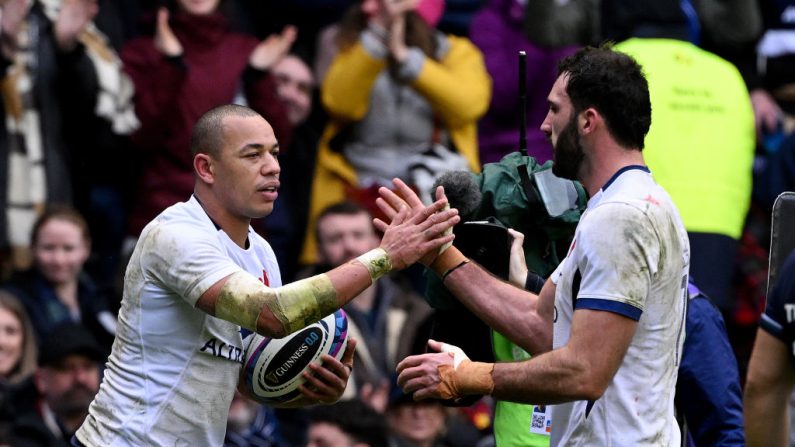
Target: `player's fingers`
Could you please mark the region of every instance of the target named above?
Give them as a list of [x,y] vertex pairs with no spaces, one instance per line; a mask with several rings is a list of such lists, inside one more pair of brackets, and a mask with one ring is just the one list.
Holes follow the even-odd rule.
[[332,374],[344,379],[347,379],[349,372],[345,364],[341,361],[336,359],[328,354],[323,354],[320,359],[322,361],[320,365],[312,364],[310,366],[313,370],[315,369],[319,371],[326,372],[331,372]]
[[460,220],[457,209],[451,209],[439,213],[431,217],[425,222],[422,223],[420,228],[424,227],[435,235],[441,235],[448,229],[456,225]]
[[435,387],[425,387],[414,392],[412,396],[414,401],[420,401],[434,398],[438,398]]
[[[396,367],[396,372],[400,375],[406,369],[417,365],[422,362],[417,358],[420,356],[415,355],[413,356],[409,356],[400,361]],[[400,380],[398,377],[398,381]],[[400,384],[400,382],[397,383]]]
[[451,243],[455,238],[455,234],[450,234],[448,235],[440,236],[434,239],[429,240],[420,246],[420,250],[424,253],[437,249],[442,246],[446,244]]
[[405,394],[410,394],[415,392],[423,387],[422,383],[420,383],[420,377],[414,377],[404,380],[400,385],[402,389]]
[[312,389],[304,384],[299,385],[298,389],[307,401],[314,403],[321,404],[334,403],[335,399],[326,395],[320,393]]
[[[413,378],[410,373],[411,368],[404,368],[402,369],[398,369],[398,375],[396,380],[396,384],[400,387],[403,388],[407,382]],[[400,368],[400,366],[397,367]]]
[[[408,206],[410,205],[393,191],[382,186],[379,190],[380,199],[382,199],[386,205],[392,209],[392,213],[396,213],[400,208],[402,206]],[[389,211],[387,208],[378,207],[385,213]],[[390,216],[387,214],[388,218]]]
[[429,339],[427,344],[431,351],[432,352],[442,352],[444,344],[445,343],[431,339]]
[[427,390],[433,390],[437,387],[440,380],[437,375],[421,374],[417,375],[413,374],[400,385],[405,394],[410,394],[420,392],[420,393],[427,392]]
[[353,337],[349,337],[346,348],[341,359],[341,363],[346,366],[350,367],[352,370],[354,360],[354,356],[357,343],[357,340]]
[[[397,212],[388,202],[381,197],[377,197],[375,202],[377,206],[387,219],[391,220]],[[385,189],[387,188],[382,188]]]
[[[420,354],[418,355],[408,356],[397,364],[396,370],[399,374],[403,374],[404,371],[411,368],[415,368],[423,365],[424,361],[428,359],[435,354]],[[415,372],[412,374],[416,374],[416,370]]]
[[[438,200],[428,206],[423,208],[421,212],[417,213],[411,218],[411,222],[415,224],[423,223],[429,220],[433,216],[438,213],[446,213],[449,211],[453,212],[446,215],[458,213],[457,209],[452,208],[446,209],[448,205],[446,200]],[[431,224],[441,220],[438,216],[436,220],[431,220]]]
[[373,224],[379,232],[384,232],[388,229],[389,225],[380,219],[378,218],[374,218],[373,220]]
[[305,383],[315,388],[318,392],[327,396],[335,396],[339,393],[336,390],[344,391],[347,381],[340,377],[336,372],[344,371],[344,367],[340,364],[338,368],[335,368],[336,373],[329,369],[317,365],[313,368],[310,363],[311,374],[308,370],[304,372]]
[[398,213],[394,216],[390,225],[395,226],[403,224],[407,220],[409,216],[409,211],[407,206],[404,204],[400,206]]
[[443,227],[439,232],[443,232],[446,228],[444,223],[453,218],[453,216],[457,216],[458,212],[456,209],[447,209],[430,215],[422,220],[420,220],[422,216],[416,215],[412,218],[412,222],[415,223],[420,231],[432,230],[434,226]]
[[439,185],[436,189],[435,194],[436,199],[439,200],[447,200],[443,185]]
[[412,208],[416,208],[423,207],[424,205],[421,200],[415,192],[404,182],[398,178],[393,179],[393,184],[400,195]]

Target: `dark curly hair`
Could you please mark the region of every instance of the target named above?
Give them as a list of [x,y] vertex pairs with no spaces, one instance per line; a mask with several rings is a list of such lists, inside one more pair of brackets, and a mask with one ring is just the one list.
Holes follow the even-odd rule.
[[573,105],[575,114],[592,107],[602,115],[613,138],[622,146],[643,149],[645,137],[651,124],[651,106],[647,81],[639,64],[630,56],[613,50],[609,43],[600,47],[587,47],[560,61],[558,68],[559,75],[568,75],[566,91]]

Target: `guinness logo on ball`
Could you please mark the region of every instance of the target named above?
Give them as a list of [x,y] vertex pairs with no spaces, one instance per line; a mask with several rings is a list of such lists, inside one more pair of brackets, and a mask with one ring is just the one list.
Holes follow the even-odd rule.
[[280,351],[273,358],[264,372],[260,377],[265,380],[266,388],[276,387],[290,381],[304,370],[308,365],[322,345],[323,331],[317,326],[307,328],[293,335]]

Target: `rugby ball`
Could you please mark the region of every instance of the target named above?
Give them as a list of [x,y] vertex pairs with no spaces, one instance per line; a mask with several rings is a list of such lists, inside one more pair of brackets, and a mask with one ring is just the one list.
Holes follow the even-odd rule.
[[348,325],[346,314],[341,309],[317,322],[291,334],[283,338],[274,338],[253,334],[246,350],[243,367],[243,380],[248,395],[261,403],[270,405],[287,403],[302,396],[298,387],[304,382],[303,372],[308,369],[310,363],[320,364],[322,354],[328,354],[339,360],[342,356],[347,345]]

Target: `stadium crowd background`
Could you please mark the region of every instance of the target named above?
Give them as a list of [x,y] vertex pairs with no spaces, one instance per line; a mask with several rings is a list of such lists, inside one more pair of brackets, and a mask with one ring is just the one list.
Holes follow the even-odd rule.
[[[253,225],[274,246],[285,283],[336,266],[379,244],[366,212],[375,212],[376,189],[396,175],[422,185],[421,171],[480,168],[518,149],[520,120],[517,51],[527,51],[527,150],[541,163],[551,159],[552,149],[538,128],[548,108],[546,96],[557,75],[557,61],[580,47],[611,41],[640,61],[649,79],[654,119],[644,152],[655,178],[673,195],[691,237],[693,278],[721,311],[743,382],[760,316],[765,306],[771,208],[776,195],[795,188],[795,1],[753,0],[568,0],[404,0],[412,9],[405,14],[405,43],[390,41],[388,29],[395,21],[382,15],[383,0],[164,0],[0,0],[0,66],[3,70],[0,150],[0,444],[58,445],[78,427],[101,377],[102,358],[112,343],[126,258],[144,224],[169,205],[189,198],[193,183],[188,141],[192,124],[208,109],[229,102],[246,103],[272,124],[281,145],[281,186],[274,214]],[[423,298],[423,273],[415,269],[369,290],[347,307],[360,341],[351,389],[338,411],[272,409],[236,398],[230,412],[227,445],[323,445],[323,436],[341,434],[368,444],[476,446],[491,443],[494,402],[485,398],[464,409],[413,403],[394,384],[394,365],[405,355],[422,350],[434,313]],[[72,381],[61,389],[57,387],[59,373]],[[389,439],[373,435],[388,426]]]

